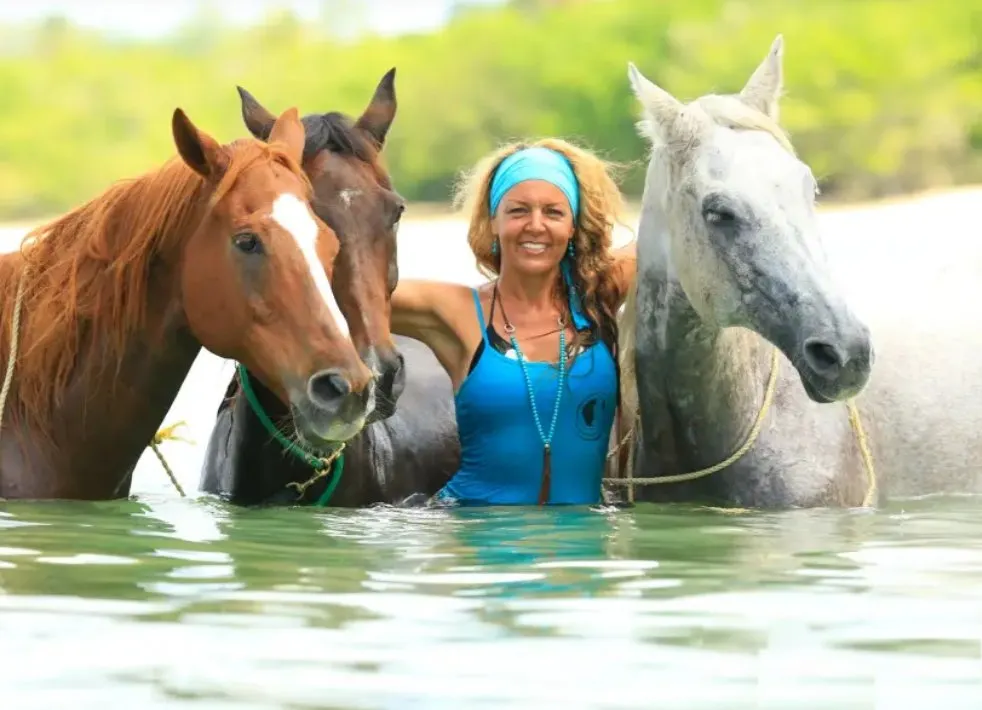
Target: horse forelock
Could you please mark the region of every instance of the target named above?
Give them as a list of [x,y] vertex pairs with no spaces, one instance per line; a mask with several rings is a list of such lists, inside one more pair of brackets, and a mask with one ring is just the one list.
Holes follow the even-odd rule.
[[737,96],[731,95],[708,94],[693,102],[711,121],[717,125],[737,130],[750,131],[761,131],[773,137],[783,149],[794,156],[795,150],[786,131],[772,118],[749,105]]
[[266,143],[247,138],[234,141],[226,146],[226,150],[232,155],[232,160],[209,199],[209,208],[214,208],[228,193],[235,185],[244,172],[258,163],[273,162],[287,168],[293,176],[301,182],[304,199],[312,199],[313,189],[310,179],[300,164],[277,143]]
[[381,150],[364,132],[359,130],[346,115],[338,111],[304,117],[303,121],[307,137],[304,150],[304,159],[309,160],[323,151],[327,151],[343,158],[352,158],[365,164],[370,169],[374,180],[387,189],[391,189],[391,181],[383,160]]

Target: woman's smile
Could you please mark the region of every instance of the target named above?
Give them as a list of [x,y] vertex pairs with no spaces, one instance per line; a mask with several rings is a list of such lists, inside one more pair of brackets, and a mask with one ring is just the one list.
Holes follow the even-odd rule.
[[519,241],[519,247],[523,250],[531,254],[538,255],[542,254],[548,249],[548,245],[544,243],[531,241]]

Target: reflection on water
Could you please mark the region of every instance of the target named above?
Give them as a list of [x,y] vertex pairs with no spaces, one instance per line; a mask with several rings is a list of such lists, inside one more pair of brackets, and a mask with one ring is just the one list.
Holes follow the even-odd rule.
[[643,506],[634,510],[558,509],[377,509],[365,511],[242,510],[205,498],[182,500],[148,498],[117,503],[0,503],[0,670],[5,708],[106,707],[309,708],[523,707],[604,708],[896,708],[933,701],[946,708],[978,707],[982,694],[982,538],[976,498],[918,501],[875,513],[846,510],[737,515],[692,508]]

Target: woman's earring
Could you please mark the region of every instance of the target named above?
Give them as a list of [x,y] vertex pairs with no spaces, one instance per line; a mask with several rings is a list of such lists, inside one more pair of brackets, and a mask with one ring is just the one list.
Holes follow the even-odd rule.
[[567,253],[570,258],[575,258],[575,249],[573,240],[571,239],[568,243]]
[[495,239],[491,246],[491,251],[492,255],[498,255],[499,251],[499,244],[497,239]]

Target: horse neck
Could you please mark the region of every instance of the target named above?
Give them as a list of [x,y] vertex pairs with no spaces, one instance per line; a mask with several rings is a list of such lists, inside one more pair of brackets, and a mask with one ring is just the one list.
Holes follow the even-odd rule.
[[[22,418],[25,412],[19,406],[12,413],[12,423],[19,420],[16,449],[5,445],[0,452],[0,463],[6,471],[21,469],[27,472],[25,480],[2,483],[38,492],[42,496],[101,498],[128,494],[135,465],[160,427],[202,347],[187,326],[179,284],[179,254],[166,253],[151,261],[144,295],[142,327],[130,333],[121,352],[109,343],[110,334],[89,324],[81,326],[80,337],[83,342],[57,408],[41,422]],[[161,243],[173,244],[176,251],[184,235],[165,235]],[[19,275],[19,261],[11,266]]]
[[[118,454],[119,465],[125,469],[129,460],[134,464],[159,428],[175,400],[201,348],[200,344],[187,327],[180,297],[169,285],[177,278],[161,277],[158,283],[148,289],[147,326],[143,333],[137,334],[125,350],[118,366],[90,369],[84,361],[80,363],[84,371],[93,371],[101,373],[95,380],[76,380],[70,384],[66,399],[68,416],[84,421],[82,430],[88,432],[89,441],[103,441]],[[88,358],[99,357],[99,348],[87,352]]]
[[[313,475],[313,471],[307,464],[291,455],[270,435],[239,384],[234,410],[239,416],[233,418],[232,426],[237,429],[241,427],[241,433],[237,432],[231,441],[239,449],[234,458],[235,486],[241,495],[254,503],[276,500],[296,502],[297,492],[287,486],[291,483],[302,484]],[[278,425],[290,415],[288,407],[270,390],[253,375],[249,379],[249,383],[259,405],[268,419]]]
[[659,208],[646,199],[639,229],[638,252],[638,318],[637,361],[636,368],[644,439],[656,447],[665,447],[667,437],[682,467],[711,465],[726,458],[742,443],[760,409],[769,371],[771,349],[759,336],[747,330],[736,328],[721,329],[704,321],[695,310],[675,274],[667,230],[662,227],[667,221]]

